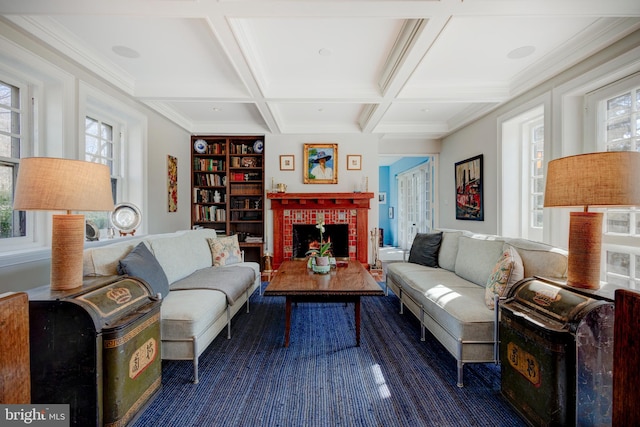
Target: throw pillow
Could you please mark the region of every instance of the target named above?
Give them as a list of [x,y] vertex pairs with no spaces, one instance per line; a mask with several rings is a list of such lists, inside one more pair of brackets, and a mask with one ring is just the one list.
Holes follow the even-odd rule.
[[141,242],[124,258],[118,262],[118,273],[140,278],[149,284],[154,295],[160,294],[163,298],[167,296],[169,292],[169,283],[167,277],[158,261],[145,244]]
[[217,238],[207,238],[211,251],[213,263],[213,266],[221,266],[234,264],[242,262],[242,254],[239,247],[238,236],[236,235]]
[[522,260],[516,249],[507,245],[501,257],[494,267],[491,275],[487,281],[485,292],[485,303],[490,309],[494,310],[494,294],[502,297],[506,295],[513,285],[524,278],[524,268]]
[[438,252],[442,239],[442,232],[435,233],[417,233],[411,247],[408,262],[414,263],[430,267],[438,267]]

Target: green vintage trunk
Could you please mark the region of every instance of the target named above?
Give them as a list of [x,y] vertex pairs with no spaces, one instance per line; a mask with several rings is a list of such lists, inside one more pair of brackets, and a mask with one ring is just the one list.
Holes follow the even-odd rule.
[[[541,426],[576,426],[579,395],[585,395],[584,388],[577,390],[577,375],[584,372],[582,368],[590,363],[589,357],[599,358],[603,354],[583,354],[576,343],[576,331],[584,319],[594,324],[588,316],[590,312],[600,311],[607,303],[575,292],[571,289],[540,279],[528,279],[517,284],[511,291],[506,301],[501,305],[500,338],[501,384],[502,392],[511,405],[525,417],[531,424]],[[581,408],[582,412],[596,410],[586,402]],[[609,370],[606,366],[597,366],[604,371]]]
[[133,418],[155,392],[159,390],[161,383],[160,331],[160,316],[159,305],[155,307],[138,318],[125,320],[136,320],[114,327],[104,334],[103,339],[104,393],[104,426],[115,426],[124,425]]
[[124,425],[136,416],[140,409],[145,406],[159,389],[161,381],[160,340],[160,302],[152,298],[149,286],[140,279],[126,277],[110,277],[87,281],[79,289],[53,292],[46,286],[29,291],[30,348],[32,403],[70,404],[70,425],[78,426]]

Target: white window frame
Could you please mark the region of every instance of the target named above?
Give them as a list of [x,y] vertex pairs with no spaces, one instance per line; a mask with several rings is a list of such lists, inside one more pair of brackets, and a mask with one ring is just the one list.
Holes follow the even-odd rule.
[[[640,209],[636,208],[624,209],[616,208],[615,211],[625,211],[630,213],[630,234],[607,231],[607,209],[601,209],[605,214],[603,225],[601,265],[601,280],[628,287],[632,289],[640,290],[640,276],[636,270],[640,267],[639,262],[636,258],[640,255],[640,230],[636,229],[638,221],[640,221]],[[606,112],[606,101],[631,90],[640,90],[640,71],[628,76],[589,92],[585,97],[585,136],[594,135],[588,143],[595,147],[597,151],[606,151],[606,127],[602,125],[606,120],[601,118]],[[629,273],[628,277],[609,270],[608,257],[609,251],[630,256]],[[640,118],[640,106],[636,105],[635,119]],[[635,147],[631,147],[637,150],[640,145],[640,141],[636,137]]]
[[[550,130],[551,93],[546,93],[497,118],[498,135],[498,160],[500,167],[498,172],[499,202],[499,215],[498,226],[499,234],[512,237],[520,237],[538,241],[545,241],[546,235],[545,227],[532,227],[530,217],[533,209],[532,204],[533,195],[531,177],[531,147],[529,131],[533,124],[544,125],[543,174],[546,169],[547,157],[551,145]],[[544,209],[543,214],[543,225],[548,222],[548,213]]]
[[[85,116],[97,118],[114,126],[114,155],[118,160],[118,165],[114,167],[114,175],[117,179],[116,190],[117,198],[116,203],[127,202],[135,204],[142,212],[142,220],[140,228],[135,235],[146,233],[148,225],[148,215],[146,207],[147,191],[146,185],[147,155],[147,117],[116,99],[104,93],[85,82],[80,82],[79,88],[78,145],[78,153],[84,160],[85,152]],[[107,233],[101,231],[101,240]]]
[[[123,160],[123,152],[122,148],[124,131],[124,125],[115,118],[93,106],[85,117],[85,131],[83,134],[82,146],[80,151],[83,157],[82,160],[93,161],[88,158],[89,154],[87,151],[86,139],[89,134],[86,133],[86,119],[88,118],[97,121],[99,129],[103,124],[110,126],[112,131],[111,148],[112,151],[110,161],[111,178],[112,182],[115,181],[116,197],[114,203],[118,203],[122,201],[120,193],[123,186],[123,181],[121,173]],[[100,235],[103,237],[107,236],[107,229],[111,227],[109,216],[107,212],[84,212],[84,215],[89,218],[96,215],[105,216],[104,227],[100,227]],[[100,156],[99,159],[107,159],[106,157]]]
[[[30,157],[34,151],[32,135],[35,133],[31,126],[34,122],[36,102],[35,92],[29,82],[19,80],[0,72],[0,79],[5,83],[18,88],[20,101],[20,158]],[[26,211],[25,224],[25,236],[20,236],[0,239],[0,253],[19,251],[29,249],[44,242],[44,236],[38,236],[36,230],[42,230],[44,227],[43,216],[30,211]]]

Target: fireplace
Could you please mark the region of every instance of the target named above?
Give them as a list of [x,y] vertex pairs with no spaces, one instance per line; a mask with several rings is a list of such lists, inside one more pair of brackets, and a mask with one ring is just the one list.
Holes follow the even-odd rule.
[[343,257],[353,260],[357,260],[364,264],[368,264],[369,231],[368,226],[368,213],[374,193],[268,193],[266,198],[270,199],[273,212],[273,265],[276,270],[284,260],[294,259],[298,256],[294,251],[293,230],[295,225],[312,225],[315,233],[319,238],[319,231],[315,227],[319,219],[324,221],[325,227],[339,224],[347,227],[345,233],[340,235],[346,239],[347,254]]
[[[311,244],[319,242],[319,230],[315,224],[293,224],[292,243],[293,259],[304,259]],[[327,224],[324,226],[323,241],[331,241],[331,254],[336,258],[345,259],[349,259],[349,224]]]

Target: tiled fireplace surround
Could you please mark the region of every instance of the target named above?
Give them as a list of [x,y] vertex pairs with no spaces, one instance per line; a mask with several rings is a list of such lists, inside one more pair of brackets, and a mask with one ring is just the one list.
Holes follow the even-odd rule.
[[319,218],[323,218],[326,224],[348,224],[349,242],[349,258],[367,265],[368,259],[368,212],[373,193],[269,193],[268,197],[271,201],[271,208],[273,212],[273,234],[274,244],[273,263],[276,270],[284,260],[293,259],[293,224],[316,224]]

